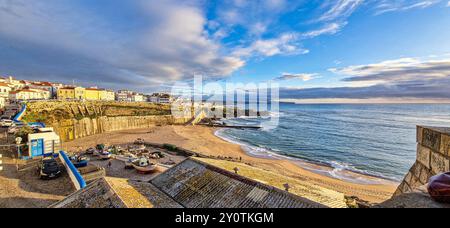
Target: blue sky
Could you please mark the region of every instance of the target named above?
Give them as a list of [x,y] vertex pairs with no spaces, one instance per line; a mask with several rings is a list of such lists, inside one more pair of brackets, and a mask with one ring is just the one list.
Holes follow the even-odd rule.
[[249,83],[273,80],[281,84],[281,98],[294,100],[313,99],[387,99],[396,98],[422,100],[450,99],[450,2],[446,0],[336,0],[330,1],[306,0],[232,0],[214,1],[198,0],[186,1],[164,0],[71,0],[0,0],[0,75],[13,75],[21,78],[68,82],[75,81],[86,86],[96,85],[112,89],[131,88],[144,92],[157,91],[177,81],[190,80],[194,74],[201,74],[212,80]]

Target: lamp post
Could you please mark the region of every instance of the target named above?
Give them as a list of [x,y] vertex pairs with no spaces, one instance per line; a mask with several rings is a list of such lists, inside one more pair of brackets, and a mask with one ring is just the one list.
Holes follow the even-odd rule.
[[22,138],[21,137],[17,137],[15,140],[17,148],[18,156],[19,160],[22,156],[21,155],[20,147],[22,140]]

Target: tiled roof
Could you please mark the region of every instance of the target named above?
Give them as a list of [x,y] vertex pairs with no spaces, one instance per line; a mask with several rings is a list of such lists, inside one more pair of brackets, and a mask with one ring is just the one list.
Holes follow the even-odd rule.
[[126,206],[122,200],[113,189],[109,183],[103,178],[92,183],[85,188],[80,190],[69,196],[63,200],[49,207],[56,208],[126,208]]
[[132,208],[181,208],[183,207],[168,196],[162,192],[150,183],[144,182],[135,181],[124,179],[119,178],[107,177],[106,180],[122,200],[127,207]]
[[53,84],[49,82],[40,82],[40,85],[45,86],[53,86]]

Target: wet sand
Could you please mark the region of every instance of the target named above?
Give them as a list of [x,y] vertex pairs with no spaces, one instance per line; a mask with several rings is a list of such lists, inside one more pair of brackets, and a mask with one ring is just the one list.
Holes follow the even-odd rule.
[[149,142],[162,144],[165,143],[173,144],[183,148],[195,151],[208,156],[220,157],[230,157],[259,168],[313,183],[323,187],[343,193],[349,196],[355,196],[373,203],[378,203],[389,199],[395,191],[398,184],[389,181],[350,172],[345,174],[356,179],[365,179],[378,184],[360,184],[336,179],[318,172],[313,172],[309,170],[321,170],[325,173],[332,170],[331,168],[308,163],[300,163],[290,160],[260,158],[250,156],[243,151],[241,146],[230,143],[218,137],[214,134],[217,129],[199,126],[165,126],[148,129],[129,130],[100,134],[69,142],[64,143],[63,147],[66,151],[73,152],[82,151],[99,144],[104,143],[109,145],[129,143],[139,138],[141,138]]

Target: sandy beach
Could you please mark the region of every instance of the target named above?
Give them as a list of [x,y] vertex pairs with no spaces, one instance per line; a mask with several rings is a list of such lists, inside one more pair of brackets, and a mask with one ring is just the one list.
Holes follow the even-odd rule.
[[129,130],[106,133],[99,135],[91,136],[73,141],[64,143],[63,147],[66,151],[73,152],[81,151],[101,143],[105,143],[109,145],[133,142],[136,138],[141,138],[149,142],[156,143],[167,143],[172,144],[210,156],[219,157],[231,157],[251,165],[265,170],[275,172],[290,177],[316,184],[320,186],[340,192],[350,196],[356,196],[364,200],[374,203],[378,203],[386,200],[390,198],[398,185],[392,182],[354,173],[348,173],[348,175],[358,178],[374,181],[380,184],[363,184],[348,182],[330,177],[310,170],[320,170],[329,171],[331,168],[308,163],[296,164],[296,162],[289,160],[258,158],[250,156],[244,152],[241,146],[225,141],[214,134],[217,129],[199,126],[164,126],[147,129]]

